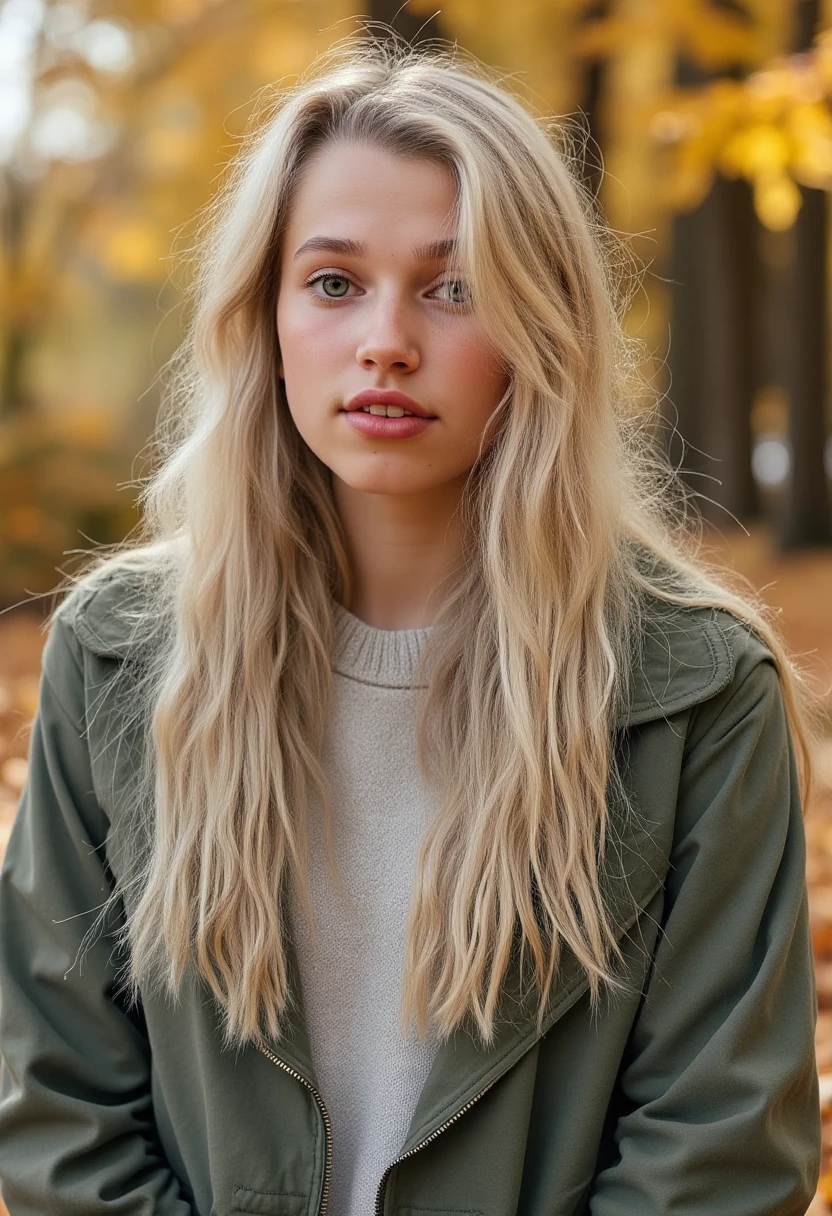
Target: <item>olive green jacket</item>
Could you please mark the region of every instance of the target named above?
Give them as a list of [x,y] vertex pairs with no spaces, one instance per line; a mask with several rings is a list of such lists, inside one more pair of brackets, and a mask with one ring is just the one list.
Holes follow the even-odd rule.
[[[603,881],[626,957],[628,991],[590,1015],[588,977],[567,951],[541,1035],[516,971],[506,983],[496,1039],[487,1049],[461,1031],[440,1048],[398,1156],[379,1181],[377,1212],[400,1216],[665,1216],[799,1216],[815,1194],[820,1158],[819,1100],[813,1047],[816,1007],[805,878],[805,838],[791,745],[774,660],[761,642],[725,612],[668,611],[647,629],[626,720],[618,724],[617,753],[633,812],[610,808],[620,837],[604,858]],[[130,1009],[119,995],[119,958],[108,929],[78,963],[80,943],[114,884],[129,892],[116,845],[126,826],[119,818],[138,753],[136,727],[119,741],[112,723],[130,721],[130,679],[140,661],[113,610],[135,591],[135,575],[119,574],[95,589],[81,584],[62,606],[45,647],[40,705],[31,740],[30,769],[0,882],[0,1043],[4,1059],[0,1113],[0,1175],[10,1215],[313,1216],[327,1208],[331,1153],[328,1115],[319,1096],[300,1001],[283,1040],[269,1049],[223,1050],[217,1007],[193,976],[176,1008],[150,993]]]

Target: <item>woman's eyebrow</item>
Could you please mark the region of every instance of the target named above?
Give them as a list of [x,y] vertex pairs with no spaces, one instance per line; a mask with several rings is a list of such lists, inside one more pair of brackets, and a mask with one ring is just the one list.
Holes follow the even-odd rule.
[[[357,257],[367,257],[367,246],[365,242],[351,239],[323,236],[314,236],[305,241],[294,254],[293,260],[297,260],[302,254],[312,251],[334,252]],[[457,246],[454,238],[445,238],[415,246],[411,252],[415,260],[424,261],[438,260],[454,252]]]

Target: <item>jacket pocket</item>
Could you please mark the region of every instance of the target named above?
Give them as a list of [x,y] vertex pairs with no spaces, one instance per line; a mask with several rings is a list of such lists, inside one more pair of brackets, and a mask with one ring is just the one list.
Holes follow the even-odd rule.
[[212,1212],[212,1216],[305,1216],[309,1206],[309,1196],[298,1193],[270,1192],[263,1192],[240,1186],[235,1188],[230,1202],[227,1207],[216,1204]]

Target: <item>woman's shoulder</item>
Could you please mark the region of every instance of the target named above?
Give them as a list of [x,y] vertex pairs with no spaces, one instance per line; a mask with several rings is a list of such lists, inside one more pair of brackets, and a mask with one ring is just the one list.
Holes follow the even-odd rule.
[[99,657],[118,658],[140,657],[162,628],[173,559],[169,548],[147,546],[109,557],[76,580],[54,613],[53,621],[69,629],[79,644]]
[[639,635],[635,642],[630,673],[630,692],[626,715],[627,725],[637,725],[659,717],[665,717],[721,696],[729,695],[761,665],[777,668],[774,653],[754,623],[753,614],[746,618],[734,607],[702,603],[675,603],[645,591],[642,596]]
[[[619,725],[637,725],[659,717],[667,717],[724,693],[743,681],[761,663],[777,666],[773,653],[753,624],[729,607],[692,603],[675,603],[645,588],[641,591],[638,636],[633,640],[628,699]],[[104,561],[75,582],[53,616],[70,629],[78,644],[100,657],[141,661],[164,633],[175,558],[169,546],[156,545],[128,551]],[[650,558],[650,581],[670,591],[673,586],[673,571]]]

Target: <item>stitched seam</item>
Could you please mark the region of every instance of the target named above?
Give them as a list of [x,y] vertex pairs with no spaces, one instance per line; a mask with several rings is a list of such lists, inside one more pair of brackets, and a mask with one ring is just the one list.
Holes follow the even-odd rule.
[[[716,673],[721,666],[724,670],[722,675],[713,674],[709,681],[685,692],[664,704],[657,698],[651,701],[642,700],[634,701],[627,707],[626,712],[616,723],[618,729],[626,729],[630,726],[636,726],[651,720],[657,710],[671,712],[675,712],[695,706],[709,695],[715,695],[723,690],[732,677],[735,667],[735,656],[725,631],[718,621],[712,619],[710,623],[711,629],[703,626],[702,632],[711,653]],[[722,655],[715,649],[712,629],[716,629],[723,648]],[[651,715],[641,719],[642,714]]]
[[404,1205],[402,1206],[397,1206],[395,1210],[400,1213],[417,1212],[427,1212],[438,1213],[442,1216],[483,1216],[481,1209],[463,1209],[442,1207],[442,1208],[427,1207],[412,1205]]
[[709,687],[715,679],[715,671],[720,667],[719,658],[712,640],[707,630],[703,629],[702,634],[709,651],[712,664],[712,669],[708,678],[705,682],[694,689],[690,689],[667,702],[661,701],[658,697],[652,700],[634,703],[631,709],[632,714],[647,709],[658,707],[670,711],[680,705],[693,695],[697,695]]
[[[742,695],[747,683],[754,675],[762,664],[768,664],[777,673],[776,662],[773,655],[768,654],[755,661],[752,668],[733,692],[727,702],[720,710],[709,726],[708,732],[714,729],[720,722],[723,717],[732,707],[736,698]],[[702,745],[705,739],[701,739],[693,746],[693,750]],[[761,696],[754,703],[755,708],[760,704]],[[690,754],[686,745],[685,753],[686,757]],[[690,729],[689,731],[686,744],[690,742]],[[693,727],[693,720],[690,727],[691,731]]]
[[428,688],[427,684],[416,684],[412,683],[405,685],[388,684],[383,682],[366,679],[345,671],[333,663],[333,671],[344,678],[356,683],[369,687],[380,688],[395,691],[403,691],[408,692],[415,688]]
[[282,1197],[295,1197],[303,1199],[309,1199],[306,1193],[277,1191],[265,1191],[255,1190],[245,1186],[241,1185],[236,1187],[233,1193],[233,1199],[244,1195],[255,1196]]

